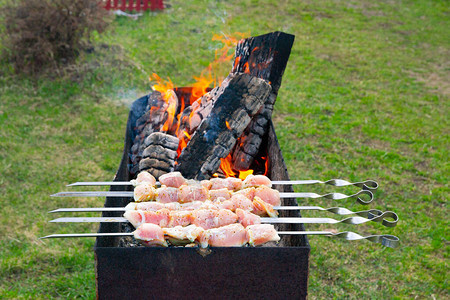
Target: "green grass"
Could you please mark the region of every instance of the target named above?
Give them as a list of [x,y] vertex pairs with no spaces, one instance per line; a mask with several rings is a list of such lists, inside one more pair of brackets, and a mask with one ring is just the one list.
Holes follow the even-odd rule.
[[[449,298],[448,274],[449,260],[449,228],[447,204],[449,189],[449,123],[449,4],[445,1],[252,1],[187,1],[171,0],[172,7],[161,13],[147,13],[137,21],[117,17],[108,33],[94,37],[98,46],[93,54],[83,54],[75,71],[44,79],[34,80],[11,74],[8,63],[3,61],[0,67],[0,183],[1,194],[0,245],[0,298],[95,298],[93,239],[39,241],[37,237],[53,233],[96,231],[96,224],[68,225],[48,224],[48,211],[57,207],[100,206],[104,199],[53,199],[48,194],[64,190],[67,183],[80,180],[105,180],[113,177],[120,161],[129,103],[149,91],[148,76],[154,72],[163,77],[170,77],[177,86],[186,86],[214,59],[214,50],[222,45],[211,40],[213,33],[250,32],[252,36],[278,30],[297,35],[274,112],[274,122],[291,178],[300,179],[321,179],[340,178],[352,180],[375,179],[381,184],[372,208],[397,211],[402,221],[393,230],[374,223],[356,227],[348,225],[333,226],[341,231],[350,230],[365,234],[387,233],[399,236],[402,242],[399,249],[388,249],[365,241],[348,243],[323,237],[310,237],[311,247],[309,293],[311,299],[335,298],[370,299]],[[302,204],[346,207],[353,210],[367,209],[350,201],[340,202],[301,200]],[[311,226],[307,229],[325,229],[331,226]],[[333,189],[314,188],[309,190],[323,192]],[[316,213],[304,213],[308,216],[320,215]],[[223,66],[224,75],[230,66]]]

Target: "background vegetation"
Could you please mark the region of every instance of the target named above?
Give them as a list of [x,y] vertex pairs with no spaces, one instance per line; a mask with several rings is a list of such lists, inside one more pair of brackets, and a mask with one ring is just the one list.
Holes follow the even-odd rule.
[[[328,298],[421,298],[444,299],[449,297],[448,277],[449,239],[448,209],[449,147],[449,5],[447,1],[338,1],[286,1],[282,0],[244,1],[171,0],[171,7],[160,13],[146,13],[136,21],[117,17],[107,32],[93,37],[96,43],[93,53],[82,53],[76,64],[52,75],[34,78],[14,74],[7,59],[0,62],[0,208],[0,295],[5,298],[95,298],[94,239],[49,240],[42,241],[37,238],[52,233],[93,232],[97,228],[95,224],[56,225],[47,223],[52,217],[46,212],[57,207],[100,206],[104,200],[91,198],[55,199],[48,195],[66,189],[65,184],[76,181],[112,179],[120,161],[129,103],[150,90],[148,75],[154,72],[163,77],[169,76],[177,86],[186,86],[214,59],[214,51],[222,45],[210,40],[214,33],[248,32],[257,35],[277,30],[295,34],[296,38],[275,109],[274,123],[292,179],[319,179],[342,178],[352,180],[375,179],[381,184],[372,208],[396,211],[402,219],[397,228],[389,229],[374,223],[358,227],[334,226],[339,230],[352,230],[364,234],[386,233],[399,236],[402,241],[400,249],[390,249],[366,242],[345,242],[322,237],[310,237],[311,248],[309,293],[311,299]],[[310,201],[299,199],[300,203],[327,206],[343,206],[354,210],[367,209],[352,202]],[[324,229],[330,226],[308,226],[307,229]]]

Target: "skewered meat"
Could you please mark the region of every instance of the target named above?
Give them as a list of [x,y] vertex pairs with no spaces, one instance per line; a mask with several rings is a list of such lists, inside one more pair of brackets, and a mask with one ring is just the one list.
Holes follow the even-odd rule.
[[155,195],[156,195],[155,200],[158,202],[165,203],[178,202],[178,192],[179,192],[178,188],[170,187],[161,187],[157,189],[156,188]]
[[242,246],[248,243],[251,246],[257,246],[269,242],[278,242],[280,238],[273,225],[267,224],[261,224],[249,225],[246,229],[241,223],[235,223],[216,228],[206,230],[195,225],[190,225],[185,227],[179,226],[172,228],[163,228],[154,224],[146,223],[138,227],[133,233],[136,239],[140,241],[147,246],[168,246],[164,239],[164,233],[172,244],[179,245],[196,241],[201,247],[205,248],[209,246],[218,247],[237,247]]
[[254,225],[251,225],[246,228],[248,243],[252,246],[257,246],[272,241],[277,242],[281,239],[280,238],[278,234],[273,225],[269,224],[258,224]]
[[230,191],[226,188],[220,188],[222,189],[210,190],[208,192],[209,198],[212,202],[213,201],[220,197],[225,199],[226,200],[230,199],[232,195]]
[[238,220],[240,224],[241,224],[245,227],[256,224],[261,224],[261,219],[259,216],[242,209],[238,208],[236,210],[236,215],[238,216]]
[[156,180],[155,177],[148,172],[147,171],[143,171],[138,174],[136,179],[131,181],[133,185],[138,185],[144,183],[148,183],[153,186],[156,184]]
[[150,183],[146,182],[143,182],[135,187],[134,192],[134,200],[137,202],[150,201],[154,200],[156,191],[154,187]]
[[251,188],[246,188],[238,191],[234,193],[237,194],[241,194],[248,198],[249,199],[253,199],[255,195],[255,188],[253,187],[249,187]]
[[264,201],[260,198],[257,196],[255,196],[252,203],[253,205],[253,209],[252,213],[253,213],[259,216],[264,216],[268,215],[270,217],[278,217],[278,213],[274,210],[272,205]]
[[232,177],[229,177],[224,179],[220,178],[213,178],[209,180],[211,183],[210,190],[216,190],[225,188],[231,191],[236,191],[241,189],[243,185],[243,183],[241,179]]
[[272,187],[272,185],[271,180],[267,177],[263,175],[253,175],[251,174],[247,176],[243,183],[244,188],[248,187],[252,187],[263,186]]
[[199,240],[201,247],[206,248],[209,244],[209,246],[220,247],[239,247],[245,245],[247,242],[247,231],[241,224],[237,223],[224,226],[219,228],[215,228],[206,230],[199,236]]
[[180,172],[172,172],[160,176],[159,178],[159,182],[163,185],[170,187],[178,188],[186,183],[186,179],[184,178]]
[[232,211],[224,209],[215,210],[211,209],[200,209],[192,211],[192,224],[207,229],[215,228],[230,224],[236,223],[238,219],[237,215],[232,212]]
[[180,203],[184,203],[196,201],[206,201],[208,198],[208,190],[202,186],[198,184],[196,185],[185,185],[181,186],[178,190],[178,200]]
[[205,231],[203,228],[193,225],[182,227],[184,226],[177,226],[173,228],[164,228],[162,229],[164,233],[169,239],[169,241],[173,244],[178,245],[182,244],[191,243],[195,241],[199,236],[201,234]]
[[279,191],[263,185],[256,188],[255,191],[254,197],[258,197],[264,201],[272,205],[273,206],[277,206],[281,205],[281,200]]
[[168,227],[170,228],[180,226],[187,226],[191,224],[193,220],[193,218],[192,211],[185,211],[181,210],[183,211],[172,211],[170,212],[169,221]]
[[170,222],[171,211],[165,208],[155,211],[151,211],[133,210],[124,212],[124,217],[136,228],[145,223],[150,223],[158,225],[162,227],[168,227]]
[[164,237],[164,233],[161,227],[157,225],[149,223],[145,223],[138,227],[133,233],[135,238],[143,244],[150,247],[153,246],[162,246],[167,247],[168,245]]
[[232,196],[230,200],[232,202],[234,210],[235,210],[238,208],[240,208],[244,210],[251,211],[253,210],[253,205],[252,200],[251,200],[243,195],[241,194],[236,194]]
[[171,211],[180,211],[178,210],[190,211],[200,209],[210,209],[214,210],[225,209],[235,212],[239,208],[260,216],[278,217],[278,213],[274,210],[272,205],[264,201],[260,198],[256,196],[252,201],[239,194],[235,194],[232,198],[227,200],[220,197],[213,201],[207,200],[205,202],[199,201],[195,201],[182,204],[175,202],[166,203],[154,202],[131,202],[125,207],[125,211],[133,210],[156,211],[165,208]]

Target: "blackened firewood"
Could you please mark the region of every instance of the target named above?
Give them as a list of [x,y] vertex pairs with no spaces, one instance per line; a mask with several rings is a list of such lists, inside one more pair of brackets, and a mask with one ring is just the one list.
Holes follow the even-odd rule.
[[159,145],[172,150],[176,151],[178,148],[179,139],[176,137],[166,134],[159,132],[154,132],[147,137],[144,142],[144,145],[147,147],[151,145]]
[[214,104],[209,114],[202,122],[193,135],[191,139],[178,158],[176,170],[180,171],[185,177],[200,180],[205,179],[209,179],[212,175],[219,167],[221,162],[220,159],[226,157],[234,146],[237,139],[248,125],[255,114],[260,110],[269,94],[271,89],[270,85],[266,81],[247,74],[239,73],[234,74],[230,74],[220,87],[210,92]]
[[177,157],[177,150],[179,141],[177,137],[171,136],[167,134],[159,132],[154,132],[147,137],[142,145],[146,146],[140,155],[143,158],[139,160],[139,171],[148,170],[156,179],[162,174],[174,171],[175,161]]
[[[237,145],[233,151],[233,167],[237,170],[247,170],[250,166],[258,152],[261,144],[262,138],[267,129],[268,122],[271,118],[272,112],[281,83],[282,77],[290,54],[294,39],[293,35],[288,34],[281,32],[274,32],[268,34],[241,40],[236,47],[234,66],[231,72],[245,72],[266,80],[270,82],[272,89],[270,96],[267,98],[263,109],[252,121],[239,139]],[[250,135],[252,138],[246,137]]]
[[[169,103],[164,100],[163,96],[160,92],[154,91],[149,95],[147,105],[145,109],[145,113],[137,119],[134,129],[136,133],[131,150],[131,162],[130,171],[133,175],[141,170],[140,163],[141,159],[144,157],[143,152],[151,143],[160,144],[167,148],[175,151],[178,147],[178,138],[160,132],[163,128],[164,123],[168,120],[168,115],[167,110]],[[169,128],[168,133],[174,133],[174,125],[176,121],[175,117],[173,121],[168,127]],[[178,103],[177,95],[174,92],[171,96],[171,101]],[[149,139],[150,135],[153,137]],[[156,133],[156,135],[151,135]]]

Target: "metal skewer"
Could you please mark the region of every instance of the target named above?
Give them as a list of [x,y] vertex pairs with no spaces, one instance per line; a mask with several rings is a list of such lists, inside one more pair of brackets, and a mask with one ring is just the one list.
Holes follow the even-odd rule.
[[[398,221],[398,216],[396,213],[389,211],[384,212],[380,210],[374,209],[354,212],[349,210],[345,208],[338,207],[324,208],[317,206],[274,206],[273,209],[276,210],[314,210],[325,211],[333,213],[339,215],[349,215],[353,214],[370,219],[383,215],[385,219],[386,218],[392,218],[394,221],[383,219],[382,224],[387,227],[394,227]],[[126,211],[125,207],[99,207],[95,208],[61,208],[50,211],[49,213],[72,212],[121,212]]]
[[[315,193],[280,193],[280,198],[324,198],[334,200],[340,200],[350,198],[356,198],[357,202],[361,204],[370,204],[373,200],[373,193],[368,190],[362,190],[352,195],[347,195],[340,193],[330,193],[322,195]],[[134,193],[130,191],[75,191],[73,192],[61,192],[51,195],[53,197],[133,197]],[[359,196],[363,196],[369,200],[365,200]]]
[[[368,180],[360,182],[355,182],[353,183],[345,180],[339,179],[331,179],[326,181],[314,180],[306,180],[284,181],[272,181],[272,185],[303,185],[324,184],[338,187],[351,186],[356,186],[365,189],[372,190],[376,190],[378,187],[378,183],[372,180]],[[127,186],[134,185],[134,183],[130,181],[100,181],[96,182],[77,182],[66,185],[68,186]],[[159,185],[159,181],[157,184]]]
[[[399,238],[393,235],[376,235],[362,236],[356,233],[352,232],[343,232],[335,233],[328,231],[279,231],[278,234],[281,235],[323,235],[342,239],[350,241],[366,239],[371,242],[380,244],[387,247],[394,248],[398,247],[399,243]],[[67,238],[90,237],[114,237],[129,236],[133,236],[133,233],[83,233],[79,234],[55,234],[44,236],[39,239],[56,238]]]
[[[357,225],[369,222],[381,222],[384,226],[393,227],[397,224],[398,220],[398,216],[392,212],[386,212],[372,218],[366,218],[358,216],[350,217],[340,220],[329,218],[313,218],[291,217],[274,218],[268,217],[264,217],[260,219],[262,223],[280,224],[284,223],[293,224],[334,224],[343,223]],[[64,218],[59,218],[49,221],[50,222],[58,223],[62,222],[67,223],[100,222],[129,222],[129,220],[123,217],[62,217]],[[384,220],[386,218],[393,218],[393,221]]]

